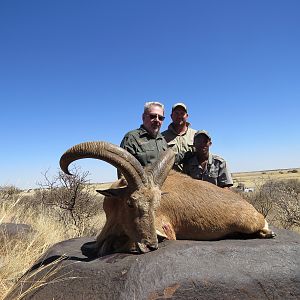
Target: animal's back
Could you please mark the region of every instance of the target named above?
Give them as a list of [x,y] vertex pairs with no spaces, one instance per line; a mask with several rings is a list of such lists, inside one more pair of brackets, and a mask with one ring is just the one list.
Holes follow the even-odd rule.
[[162,188],[163,195],[160,206],[157,212],[158,219],[162,216],[163,221],[169,221],[173,228],[178,239],[213,239],[222,237],[230,233],[237,232],[253,233],[260,230],[264,227],[265,223],[263,216],[255,210],[255,208],[239,195],[227,189],[223,189],[204,181],[193,179],[186,175],[173,171],[171,171]]

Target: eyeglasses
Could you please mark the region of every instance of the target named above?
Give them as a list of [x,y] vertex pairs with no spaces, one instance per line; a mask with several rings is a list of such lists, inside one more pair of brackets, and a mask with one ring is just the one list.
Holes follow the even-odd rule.
[[149,116],[151,120],[153,120],[157,118],[158,118],[159,121],[163,121],[165,118],[166,117],[156,114],[148,114],[148,116]]

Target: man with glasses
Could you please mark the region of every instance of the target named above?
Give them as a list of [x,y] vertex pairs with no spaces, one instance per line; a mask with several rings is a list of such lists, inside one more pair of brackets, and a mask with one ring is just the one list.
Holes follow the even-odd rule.
[[151,164],[157,160],[161,151],[167,150],[168,146],[167,142],[161,134],[160,131],[164,118],[164,105],[158,102],[147,102],[144,106],[144,111],[142,116],[143,124],[137,129],[131,131],[126,134],[121,142],[120,146],[125,149],[134,156],[135,156],[142,166],[147,166],[145,165]]
[[[169,128],[162,133],[168,144],[176,154],[185,152],[192,151],[193,147],[194,136],[197,130],[190,128],[190,124],[191,123],[187,122],[188,117],[187,106],[183,103],[177,103],[173,105],[171,115],[172,123],[167,127]],[[178,165],[173,167],[178,171],[183,171],[183,164]]]

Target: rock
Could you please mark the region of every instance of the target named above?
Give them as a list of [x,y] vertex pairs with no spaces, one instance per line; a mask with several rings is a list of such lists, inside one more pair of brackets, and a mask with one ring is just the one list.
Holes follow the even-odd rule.
[[53,246],[39,263],[35,265],[24,275],[11,293],[6,299],[14,299],[21,293],[28,292],[33,283],[25,282],[29,275],[37,271],[40,265],[47,266],[33,277],[36,281],[40,278],[50,269],[49,262],[67,255],[58,265],[57,273],[46,279],[47,284],[29,292],[23,299],[110,299],[183,299],[300,299],[300,235],[294,232],[276,229],[277,237],[273,239],[230,239],[215,241],[163,241],[157,251],[139,255],[120,253],[108,255],[100,258],[90,259],[83,255],[80,250],[83,244],[91,242],[91,238],[81,238],[65,241]]

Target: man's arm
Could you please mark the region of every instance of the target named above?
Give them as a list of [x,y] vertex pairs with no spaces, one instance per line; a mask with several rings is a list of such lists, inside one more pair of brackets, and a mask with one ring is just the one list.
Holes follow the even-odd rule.
[[[120,144],[120,147],[126,150],[131,154],[134,156],[135,156],[136,150],[135,146],[133,142],[133,139],[131,135],[127,133],[123,138]],[[122,176],[122,173],[118,170],[117,171],[117,176],[119,180]]]
[[134,142],[135,141],[133,137],[129,134],[126,134],[122,140],[120,146],[122,148],[126,150],[134,156],[135,156],[136,152],[136,146]]
[[233,186],[233,181],[225,160],[220,164],[219,171],[218,182],[218,186],[222,187],[223,188],[228,188],[232,186]]

